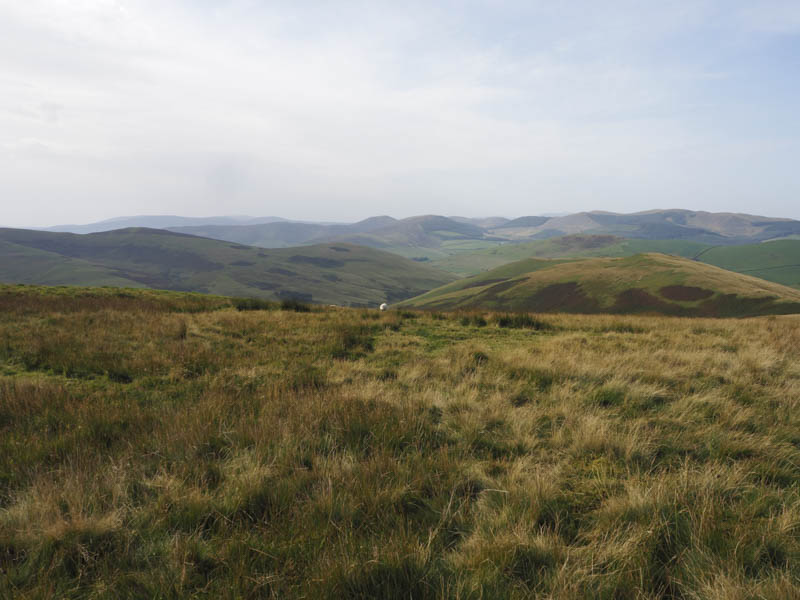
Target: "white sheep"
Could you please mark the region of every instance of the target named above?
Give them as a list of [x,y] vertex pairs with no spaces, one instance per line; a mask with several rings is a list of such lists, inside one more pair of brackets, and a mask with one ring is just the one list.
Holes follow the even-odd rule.
[[382,303],[379,308],[380,311],[384,311],[387,310],[388,306],[387,303]]

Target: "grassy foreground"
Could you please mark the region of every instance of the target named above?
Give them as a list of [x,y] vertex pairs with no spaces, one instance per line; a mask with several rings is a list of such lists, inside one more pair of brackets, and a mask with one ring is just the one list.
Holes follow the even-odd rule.
[[0,295],[0,598],[668,598],[727,599],[800,597],[800,335],[799,316],[725,320],[644,317],[377,312],[342,309],[237,310],[228,302],[145,292],[60,292],[7,288]]

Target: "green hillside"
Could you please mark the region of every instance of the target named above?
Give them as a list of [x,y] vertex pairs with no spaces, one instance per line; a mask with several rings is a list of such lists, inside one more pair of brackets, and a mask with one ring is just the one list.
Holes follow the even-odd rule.
[[702,262],[792,287],[800,288],[800,240],[785,240],[739,245],[712,246],[685,240],[660,240],[624,239],[609,235],[594,235],[577,234],[542,240],[510,244],[448,256],[428,262],[431,266],[462,276],[470,276],[510,262],[527,258],[602,257],[623,257],[641,253],[654,252],[692,258]]
[[430,309],[469,309],[541,312],[614,313],[645,313],[689,316],[744,316],[800,312],[800,291],[780,285],[683,258],[658,254],[640,254],[624,258],[556,259],[528,259],[505,265],[479,275],[457,281],[407,301],[402,305]]
[[502,224],[490,231],[495,235],[519,240],[530,239],[541,239],[579,233],[613,235],[628,238],[653,239],[676,239],[717,245],[751,243],[800,234],[800,222],[790,219],[780,219],[737,213],[714,213],[676,209],[652,210],[630,214],[623,214],[598,211],[586,212],[544,219],[540,217],[524,217]]
[[790,286],[800,288],[800,240],[781,240],[756,244],[733,246],[713,247],[699,254],[697,259],[703,262],[734,271]]
[[264,248],[279,248],[296,246],[304,244],[313,244],[315,239],[323,238],[332,226],[317,224],[290,222],[277,222],[273,223],[250,225],[221,225],[217,224],[169,227],[169,231]]
[[0,281],[8,283],[91,285],[142,287],[272,299],[292,297],[315,302],[352,305],[371,305],[405,299],[451,281],[454,276],[389,253],[348,244],[324,244],[296,248],[267,250],[161,230],[145,229],[129,229],[83,235],[8,229],[0,229]]
[[121,276],[112,269],[80,259],[0,239],[0,281],[19,283],[35,283],[43,285],[69,285],[78,282],[82,285],[91,286],[112,286],[145,287],[142,283]]
[[[279,222],[248,226],[214,225],[169,228],[173,231],[267,248],[276,248],[318,243],[343,242],[383,249],[396,249],[400,254],[412,256],[445,256],[450,252],[439,250],[449,242],[480,241],[487,238],[485,229],[474,224],[434,215],[426,215],[399,220],[386,216],[374,217],[352,224],[315,224],[291,222]],[[476,246],[485,247],[490,244]]]
[[630,256],[638,253],[655,252],[691,258],[712,246],[685,240],[661,240],[625,239],[610,235],[597,235],[575,234],[566,236],[528,242],[508,243],[503,245],[445,257],[429,262],[431,266],[462,276],[470,276],[511,262],[528,258],[599,257],[603,256],[614,257]]
[[[644,252],[656,252],[692,258],[710,247],[749,244],[795,235],[800,231],[800,222],[789,219],[777,219],[751,215],[680,210],[654,210],[631,214],[587,212],[557,217],[527,216],[511,220],[450,218],[436,215],[427,215],[398,219],[382,215],[351,224],[281,222],[248,225],[216,224],[169,228],[173,231],[266,248],[277,248],[324,243],[349,243],[381,249],[462,276],[472,275],[512,261],[533,257],[547,258],[571,256],[628,256]],[[790,271],[769,275],[776,265],[768,264],[765,278],[794,286],[794,274]]]

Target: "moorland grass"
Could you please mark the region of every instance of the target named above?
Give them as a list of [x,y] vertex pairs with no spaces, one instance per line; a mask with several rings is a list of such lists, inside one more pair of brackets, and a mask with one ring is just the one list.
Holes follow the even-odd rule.
[[551,315],[530,317],[546,327],[500,327],[504,315],[361,311],[352,309],[238,310],[234,301],[142,292],[79,294],[28,288],[0,299],[0,598],[647,598],[726,599],[800,597],[800,362],[800,318],[788,316],[741,320]]

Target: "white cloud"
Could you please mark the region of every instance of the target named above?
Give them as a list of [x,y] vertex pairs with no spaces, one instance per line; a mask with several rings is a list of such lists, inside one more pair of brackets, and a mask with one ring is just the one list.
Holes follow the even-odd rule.
[[[16,199],[2,208],[0,223],[41,225],[138,213],[250,213],[326,219],[350,219],[371,215],[376,197],[388,202],[399,216],[424,212],[508,215],[599,208],[622,210],[647,209],[655,203],[722,210],[735,188],[742,204],[752,199],[766,208],[757,185],[767,172],[776,206],[800,188],[794,169],[776,170],[776,157],[788,143],[768,132],[747,141],[737,139],[737,130],[707,127],[737,101],[716,91],[731,78],[726,56],[746,29],[734,18],[722,17],[722,3],[666,2],[655,7],[633,2],[552,4],[548,3],[350,3],[170,2],[109,0],[37,1],[0,4],[0,150],[7,168],[0,172],[0,197]],[[746,180],[736,164],[763,168],[748,171]],[[728,152],[731,142],[740,142],[737,154]],[[720,43],[706,44],[710,30]]]

